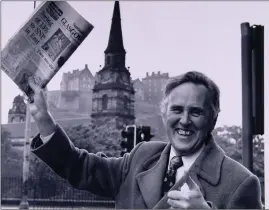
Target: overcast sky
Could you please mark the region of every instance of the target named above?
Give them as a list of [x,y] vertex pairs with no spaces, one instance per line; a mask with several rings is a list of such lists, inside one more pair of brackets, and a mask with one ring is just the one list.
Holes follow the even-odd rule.
[[[191,2],[175,1],[168,2],[156,1],[144,2],[140,1],[134,2],[120,2],[124,44],[127,54],[126,66],[130,66],[130,71],[133,79],[145,77],[146,72],[158,71],[168,72],[171,77],[190,70],[196,70],[201,71],[210,77],[219,85],[221,93],[221,111],[217,125],[242,125],[241,91],[241,42],[240,23],[247,22],[269,26],[269,2],[229,2],[199,2],[195,1]],[[94,25],[94,29],[79,48],[71,57],[48,85],[48,90],[56,90],[60,88],[60,83],[63,73],[76,69],[82,69],[86,63],[93,74],[99,70],[99,65],[104,65],[104,51],[107,45],[113,9],[114,2],[110,1],[98,2],[94,1],[68,2],[87,20]],[[1,44],[2,48],[33,11],[33,1],[6,1],[1,3]],[[21,92],[6,74],[2,73],[2,81],[1,85],[2,95],[2,114],[1,119],[3,123],[7,123],[7,117],[8,109],[12,107],[13,98]],[[265,51],[265,71],[268,71],[268,47]],[[268,36],[266,36],[264,44],[268,46]],[[265,27],[265,34],[269,34],[268,27]]]

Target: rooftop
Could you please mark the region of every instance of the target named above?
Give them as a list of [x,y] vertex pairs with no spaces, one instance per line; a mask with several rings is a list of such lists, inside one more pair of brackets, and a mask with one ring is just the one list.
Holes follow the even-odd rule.
[[146,71],[146,77],[144,78],[142,78],[142,80],[149,79],[164,79],[162,78],[168,79],[169,77],[169,73],[161,73],[159,70],[157,73],[153,72],[152,73],[150,76],[148,71],[147,73]]
[[80,70],[78,69],[74,70],[71,72],[63,73],[62,80],[67,80],[71,79],[75,77],[79,77],[84,73],[88,74],[92,79],[93,77],[93,76],[90,70],[89,69],[87,64],[86,63],[84,69]]
[[124,53],[126,52],[123,45],[123,39],[122,32],[121,21],[120,8],[119,1],[115,1],[114,7],[112,20],[109,38],[108,45],[105,51],[106,55],[108,53]]

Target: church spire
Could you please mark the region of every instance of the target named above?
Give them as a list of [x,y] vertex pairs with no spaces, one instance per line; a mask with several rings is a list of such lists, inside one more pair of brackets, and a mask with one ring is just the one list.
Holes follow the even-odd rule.
[[115,1],[113,14],[112,21],[109,38],[108,45],[104,53],[106,54],[109,53],[126,53],[126,52],[123,45],[123,38],[122,34],[121,21],[120,10],[119,1]]

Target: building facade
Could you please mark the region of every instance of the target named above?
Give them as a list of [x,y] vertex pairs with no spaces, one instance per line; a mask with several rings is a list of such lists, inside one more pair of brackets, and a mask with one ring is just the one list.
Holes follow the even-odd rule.
[[115,1],[113,14],[111,27],[109,37],[108,45],[105,51],[105,58],[104,67],[96,74],[95,83],[93,90],[92,107],[92,113],[91,118],[97,123],[104,123],[110,120],[116,119],[116,126],[119,128],[129,124],[133,124],[135,119],[134,106],[134,96],[135,92],[131,80],[131,76],[129,70],[125,66],[125,60],[126,52],[124,48],[122,35],[121,22],[119,1]]
[[94,78],[92,74],[88,68],[88,66],[86,63],[84,69],[80,70],[74,70],[71,72],[63,73],[62,80],[60,86],[60,90],[63,91],[92,91],[92,90],[94,83]]
[[[57,107],[71,111],[78,112],[87,113],[91,114],[91,110],[92,90],[94,85],[95,79],[89,69],[86,63],[84,69],[80,70],[74,70],[71,72],[63,73],[62,80],[60,86],[60,93],[58,93],[50,94],[50,99],[54,101]],[[55,97],[59,95],[59,98]]]
[[158,103],[162,100],[164,93],[164,89],[168,79],[169,79],[169,74],[167,73],[161,73],[160,71],[156,72],[158,73],[152,72],[151,76],[147,71],[145,78],[142,78],[142,81],[144,85],[144,97],[145,101],[147,101],[151,103]]
[[135,92],[135,101],[143,101],[145,100],[144,91],[145,93],[145,88],[143,83],[140,79],[136,79],[132,81]]

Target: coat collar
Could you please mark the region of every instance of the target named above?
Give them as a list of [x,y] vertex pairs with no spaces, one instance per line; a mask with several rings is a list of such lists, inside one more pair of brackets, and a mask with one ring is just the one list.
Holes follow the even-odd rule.
[[[143,197],[148,208],[168,208],[167,203],[167,198],[166,194],[160,201],[161,195],[161,188],[160,186],[163,182],[164,174],[166,170],[171,145],[169,142],[165,147],[163,151],[154,155],[148,160],[143,164],[145,171],[137,174],[136,178],[141,191]],[[197,183],[201,188],[200,182],[198,180],[198,176],[200,177],[212,185],[217,185],[220,179],[220,175],[221,167],[225,154],[223,150],[216,144],[212,136],[211,136],[207,144],[192,166],[189,171],[191,176]],[[177,182],[170,190],[177,189],[181,186],[185,179],[183,178]],[[204,194],[203,188],[201,189],[203,194]]]

